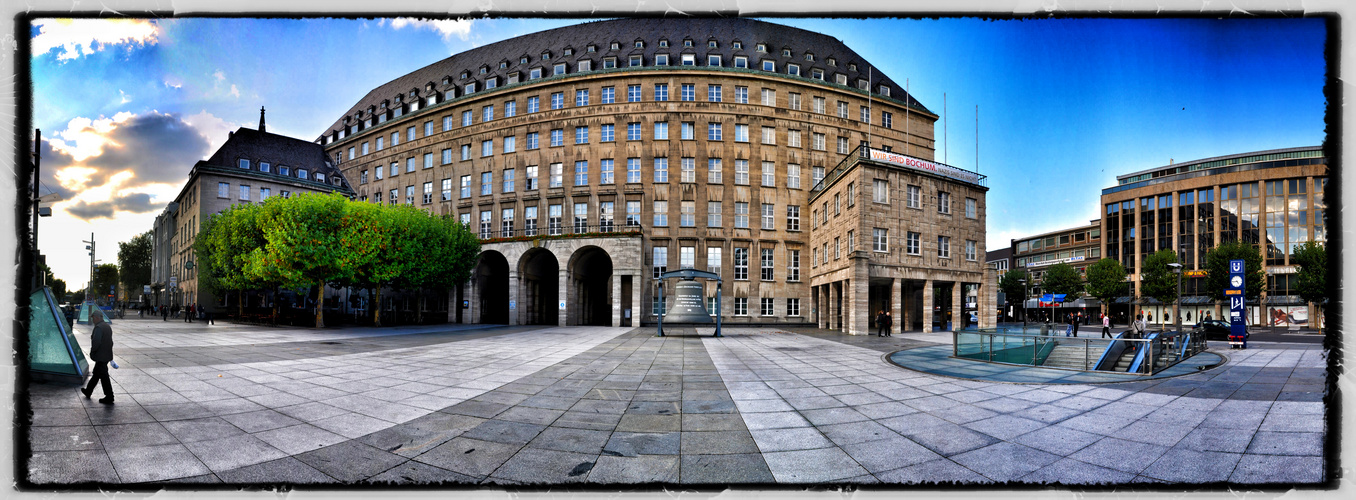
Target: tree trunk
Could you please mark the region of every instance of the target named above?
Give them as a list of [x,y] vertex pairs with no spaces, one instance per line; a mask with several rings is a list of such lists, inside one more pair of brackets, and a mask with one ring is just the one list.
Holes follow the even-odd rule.
[[274,285],[273,289],[272,304],[272,311],[271,324],[276,326],[279,314],[279,287]]
[[238,291],[238,319],[243,319],[244,317],[243,308],[244,310],[244,300],[243,295],[244,291],[243,289]]
[[374,299],[370,305],[373,309],[373,324],[378,327],[382,326],[380,317],[381,307],[381,287],[379,286],[374,288],[374,293],[373,295]]
[[422,325],[423,321],[424,299],[422,287],[417,290],[416,300],[417,304],[416,323]]
[[324,328],[324,319],[323,315],[324,309],[323,303],[324,297],[324,289],[325,285],[323,281],[322,281],[317,284],[316,304],[315,302],[316,312],[316,321],[315,328]]

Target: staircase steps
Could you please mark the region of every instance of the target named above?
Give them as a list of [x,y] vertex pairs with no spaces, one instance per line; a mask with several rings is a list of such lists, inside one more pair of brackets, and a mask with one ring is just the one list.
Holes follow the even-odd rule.
[[1081,342],[1076,344],[1059,344],[1054,347],[1042,366],[1084,370],[1086,361],[1086,368],[1092,368],[1100,355],[1100,351],[1096,345],[1092,346],[1092,351],[1085,353],[1084,346]]

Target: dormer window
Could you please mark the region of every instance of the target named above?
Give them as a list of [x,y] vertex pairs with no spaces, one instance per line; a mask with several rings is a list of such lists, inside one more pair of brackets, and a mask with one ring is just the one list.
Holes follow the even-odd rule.
[[553,71],[553,75],[562,75],[566,74],[567,68],[565,63],[559,63],[554,66]]
[[487,73],[488,71],[488,67],[486,66],[481,66],[479,70],[479,74],[483,75]]
[[756,45],[756,51],[759,52],[763,53],[767,52],[767,49],[766,44],[761,43]]
[[722,60],[720,55],[708,55],[708,59],[707,66],[713,66],[718,67],[722,66]]
[[528,64],[529,60],[529,58],[525,56],[524,56],[520,58],[520,64],[524,64],[522,65]]
[[450,77],[445,77],[442,81],[442,85],[445,86],[450,85],[451,81]]
[[634,42],[634,48],[639,49],[643,49],[644,47],[644,43],[645,42],[638,40]]
[[850,63],[848,66],[849,71],[857,71],[857,67],[855,63]]
[[888,97],[890,96],[890,87],[881,84],[878,88],[878,94]]
[[501,61],[501,62],[499,65],[499,69],[506,69],[508,66],[508,62],[506,61]]
[[633,55],[629,57],[629,67],[636,67],[643,66],[643,60],[642,56],[638,55]]
[[520,79],[520,73],[515,71],[508,75],[506,83],[512,85],[510,84],[518,83]]
[[551,57],[551,53],[549,52],[544,52],[541,57],[542,60],[549,60]]
[[[573,55],[573,49],[571,48],[565,48],[562,55],[567,57]],[[588,51],[592,53],[592,50]]]
[[460,79],[465,79],[469,78],[470,74],[468,71],[463,71],[460,76]]
[[669,54],[655,54],[654,64],[658,66],[667,66],[669,59]]
[[791,57],[791,51],[788,49],[783,49],[782,53],[783,57]]
[[243,159],[243,158],[238,160],[238,162],[239,168],[246,169],[250,169],[250,160],[248,159]]
[[610,43],[610,50],[619,50],[619,43],[617,42],[614,42]]
[[665,39],[661,39],[659,42],[659,47],[663,48],[667,48],[669,45],[668,41]]
[[826,63],[830,66],[832,66],[836,67],[836,59],[834,58],[828,58]]
[[684,66],[695,66],[695,54],[682,54],[682,60],[681,64]]
[[816,68],[812,70],[812,78],[820,80],[824,80],[824,70]]
[[814,57],[813,53],[806,52],[804,56],[805,60],[813,62],[815,60]]
[[289,167],[285,165],[280,165],[279,168],[279,175],[284,176],[290,176],[290,167]]
[[308,177],[308,173],[306,169],[298,169],[298,173],[299,177],[303,179],[307,179]]
[[690,39],[685,39],[683,42],[684,47],[692,47],[694,42]]
[[715,40],[709,40],[708,43],[708,48],[710,49],[714,49],[718,47],[718,42]]
[[[585,60],[581,60],[577,62],[577,71],[591,71],[591,60]],[[613,60],[615,65],[615,58],[608,58]]]
[[498,77],[491,77],[486,80],[486,84],[485,88],[488,89],[496,88],[498,83]]
[[603,59],[603,69],[611,69],[616,67],[616,57],[607,57]]
[[739,41],[734,41],[732,44],[732,48],[737,50],[742,49],[742,43]]
[[542,77],[542,68],[532,68],[529,72],[529,79],[538,79]]

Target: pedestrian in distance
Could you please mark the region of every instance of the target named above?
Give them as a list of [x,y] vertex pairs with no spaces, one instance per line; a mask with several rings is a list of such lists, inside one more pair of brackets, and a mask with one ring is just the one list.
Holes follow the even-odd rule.
[[884,337],[885,321],[885,316],[883,310],[878,310],[878,314],[875,321],[877,328],[877,337]]
[[1103,314],[1102,317],[1103,329],[1102,334],[1102,338],[1114,338],[1110,333],[1111,324],[1109,315]]
[[204,324],[214,324],[213,317],[213,313],[209,310],[205,308],[201,308],[203,316]]
[[169,309],[166,305],[161,305],[160,308],[160,312],[162,316],[162,321],[167,321],[169,313]]
[[1083,324],[1083,320],[1081,312],[1074,314],[1073,335],[1076,339],[1078,336],[1080,326]]
[[884,311],[885,325],[884,331],[886,337],[892,336],[892,332],[893,320],[891,312],[887,310]]
[[87,386],[80,390],[88,400],[97,384],[102,384],[104,397],[98,401],[103,404],[114,404],[114,397],[108,370],[108,365],[113,359],[112,349],[113,345],[111,326],[105,321],[102,314],[95,313],[91,315],[91,320],[94,326],[91,338],[91,344],[90,359],[96,363]]

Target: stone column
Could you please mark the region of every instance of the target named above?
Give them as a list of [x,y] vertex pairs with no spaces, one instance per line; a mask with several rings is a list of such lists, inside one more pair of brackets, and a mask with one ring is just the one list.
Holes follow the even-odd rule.
[[852,291],[852,299],[850,303],[851,311],[851,326],[849,333],[853,335],[866,335],[872,333],[870,324],[872,311],[870,311],[869,294],[869,281],[862,272],[851,281]]
[[611,326],[617,327],[621,325],[622,311],[623,307],[621,293],[621,275],[614,273],[609,279],[612,283],[611,290],[612,316],[611,321]]
[[837,330],[841,329],[838,312],[841,299],[841,290],[839,282],[832,282],[829,286],[829,329],[833,330]]
[[903,318],[902,297],[902,279],[891,279],[889,303],[891,308],[891,316],[893,324],[891,328],[892,333],[899,333],[904,331],[902,319]]
[[646,282],[642,279],[642,275],[638,273],[632,275],[632,313],[631,324],[634,328],[640,326],[643,313],[642,305],[643,301],[642,299],[645,289]]
[[[575,300],[574,287],[569,274],[563,265],[559,273],[557,303],[553,304],[548,304],[547,307],[556,309],[558,317],[558,326],[564,326],[570,325],[568,312],[570,308],[575,306]],[[564,302],[566,306],[565,310],[559,307],[559,302]]]
[[934,282],[931,280],[925,280],[923,284],[922,325],[923,333],[932,333],[933,303],[933,290]]
[[907,331],[912,328],[913,311],[914,309],[913,305],[916,299],[912,284],[907,280],[901,280],[901,287],[903,291],[901,298],[900,332]]
[[467,288],[466,299],[468,302],[468,307],[465,313],[465,317],[468,323],[475,324],[480,324],[480,312],[479,293],[477,279],[473,276],[469,282]]
[[522,299],[523,295],[521,289],[523,284],[518,271],[514,269],[510,269],[508,278],[509,286],[509,310],[508,319],[509,325],[518,325],[524,323],[519,314],[523,309]]
[[953,282],[952,299],[952,331],[959,330],[963,322],[964,310],[964,296],[963,298],[964,283],[958,281]]

